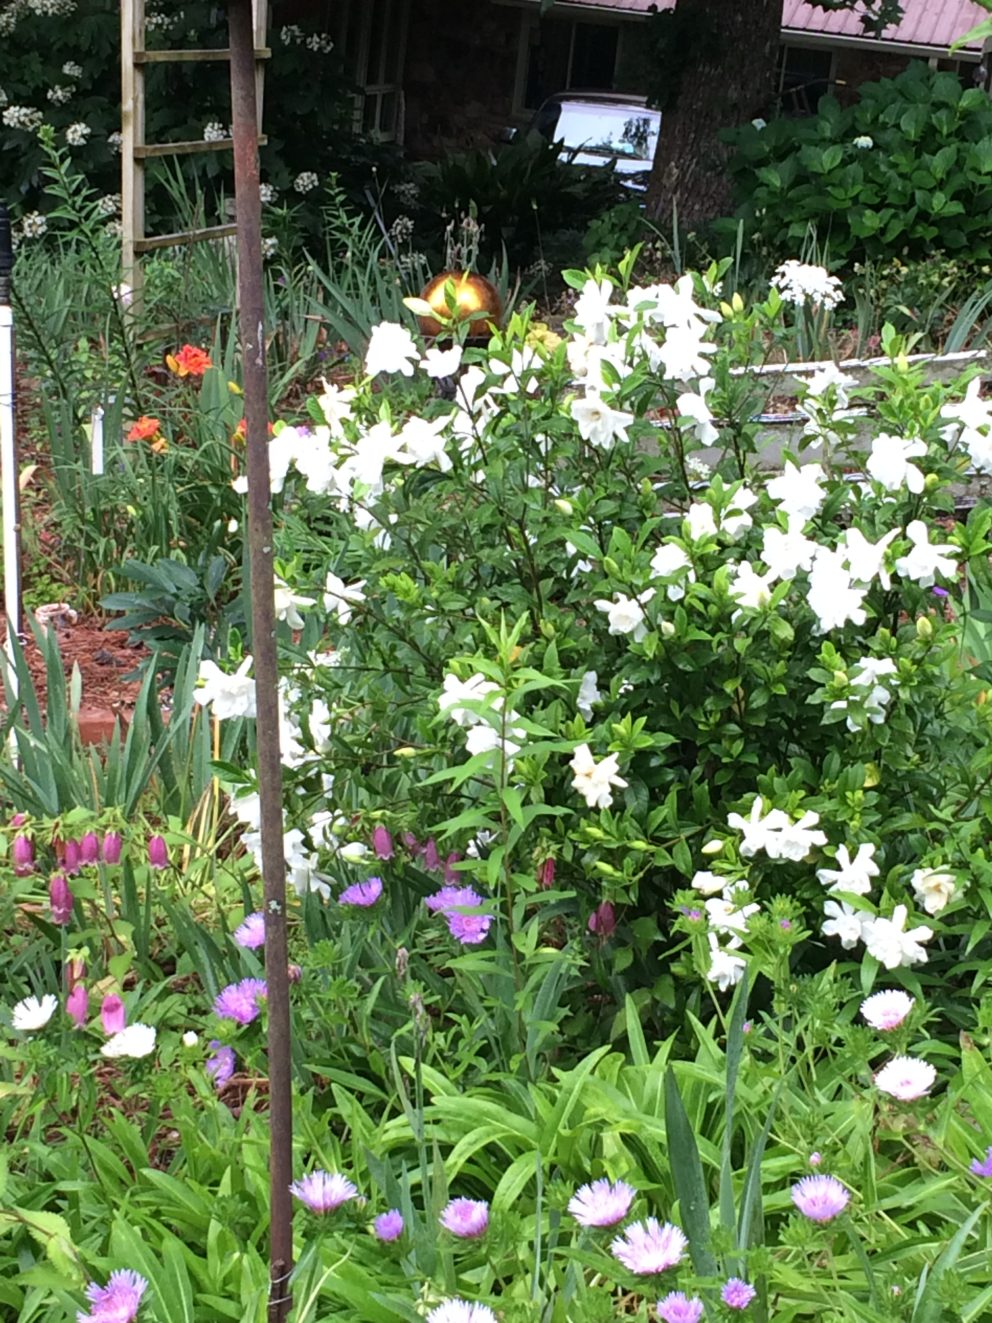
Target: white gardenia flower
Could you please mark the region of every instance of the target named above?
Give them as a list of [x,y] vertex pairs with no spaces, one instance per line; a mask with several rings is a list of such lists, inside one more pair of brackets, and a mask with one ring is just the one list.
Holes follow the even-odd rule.
[[349,585],[329,570],[326,576],[323,603],[326,611],[336,611],[339,625],[346,626],[350,623],[353,613],[353,606],[366,601],[366,595],[362,591],[366,581],[357,581]]
[[343,422],[352,420],[353,416],[351,405],[357,393],[353,387],[340,387],[334,383],[329,383],[326,379],[322,379],[323,391],[317,400],[319,407],[332,436],[339,438],[344,435]]
[[614,287],[613,282],[607,278],[598,283],[590,277],[585,283],[576,301],[573,318],[587,339],[595,344],[605,344],[611,318],[616,310],[610,303]]
[[936,1080],[936,1070],[934,1066],[918,1058],[906,1056],[897,1056],[888,1062],[874,1077],[875,1086],[882,1092],[900,1101],[912,1101],[928,1095]]
[[866,922],[871,917],[855,910],[845,902],[827,900],[824,906],[824,912],[828,920],[823,923],[821,931],[825,937],[838,937],[844,950],[852,950],[863,937]]
[[758,912],[760,907],[756,902],[739,907],[733,901],[725,897],[711,897],[705,901],[704,906],[710,926],[715,932],[737,938],[747,932],[747,920],[753,914]]
[[826,836],[817,826],[820,817],[814,811],[806,811],[797,822],[793,823],[786,812],[775,808],[762,817],[762,797],[757,796],[747,819],[735,812],[728,815],[727,824],[744,833],[744,839],[739,849],[742,856],[751,857],[760,850],[764,850],[770,859],[798,862],[805,859],[812,847],[826,845]]
[[758,851],[765,850],[771,835],[792,825],[789,816],[782,810],[773,808],[764,816],[761,796],[756,796],[747,819],[735,812],[729,814],[727,820],[729,826],[743,833],[744,839],[740,847],[740,854],[745,857],[753,857]]
[[852,859],[847,845],[840,845],[836,855],[837,869],[822,868],[817,870],[817,879],[831,891],[838,891],[861,895],[869,895],[872,885],[872,879],[878,876],[880,871],[873,857],[877,847],[872,843],[864,843],[859,846],[856,856]]
[[[654,576],[663,579],[683,579],[689,583],[694,582],[696,577],[689,558],[683,549],[672,543],[662,545],[656,550],[650,563],[650,567]],[[684,597],[685,588],[682,581],[668,584],[666,594],[669,600],[676,601]]]
[[523,392],[534,395],[539,388],[538,374],[541,368],[541,359],[536,349],[526,345],[522,348],[514,348],[511,353],[509,363],[497,358],[490,358],[488,367],[491,373],[501,378],[501,382],[489,388],[493,395],[517,395]]
[[730,879],[707,870],[700,870],[695,873],[690,881],[690,886],[704,896],[713,896],[724,891],[727,887]]
[[800,569],[807,571],[811,568],[818,544],[807,538],[790,517],[788,528],[784,531],[777,527],[767,526],[763,529],[762,561],[769,567],[769,576],[773,579],[792,580]]
[[727,991],[739,982],[746,967],[746,961],[741,957],[735,955],[721,947],[716,933],[709,933],[708,937],[710,952],[710,964],[706,977],[712,983],[716,983],[720,991]]
[[[757,574],[752,563],[745,561],[733,568],[728,588],[730,596],[744,608],[751,609],[763,609],[770,601],[774,585],[774,577],[770,571],[761,576]],[[735,619],[739,612],[734,612]]]
[[825,472],[819,463],[804,464],[800,467],[790,460],[786,460],[782,474],[767,483],[767,493],[789,516],[805,523],[818,511],[826,496],[820,484],[825,480]]
[[837,550],[842,564],[848,569],[851,579],[862,586],[871,586],[877,577],[882,588],[887,592],[891,586],[891,579],[885,564],[886,553],[894,539],[899,536],[899,528],[893,528],[875,543],[869,542],[858,528],[852,527],[844,531],[838,542]]
[[915,898],[925,911],[932,916],[941,912],[954,897],[957,889],[955,877],[951,874],[933,869],[916,869],[909,880],[913,889]]
[[942,430],[943,437],[950,445],[960,441],[964,444],[977,471],[981,473],[992,473],[992,400],[986,400],[981,397],[982,378],[978,376],[969,383],[963,400],[959,403],[946,405],[941,409],[941,416],[952,420],[952,424]]
[[441,433],[446,429],[449,420],[446,415],[429,421],[415,416],[407,419],[397,437],[403,449],[397,452],[397,458],[402,462],[407,460],[419,468],[432,463],[442,472],[449,472],[454,465],[446,449],[446,442]]
[[[462,705],[466,702],[482,703],[488,695],[499,692],[499,686],[494,682],[485,679],[481,673],[477,672],[466,681],[461,681],[451,673],[444,675],[443,690],[438,699],[438,705],[441,712],[448,715],[459,727],[467,728],[483,721],[482,715]],[[493,705],[499,708],[502,702],[501,698]]]
[[890,918],[880,917],[869,919],[864,925],[864,939],[868,952],[887,969],[892,970],[899,967],[927,962],[928,957],[923,945],[933,937],[933,929],[923,924],[906,932],[905,927],[909,909],[904,905],[897,905]]
[[434,346],[427,350],[420,364],[430,378],[439,379],[454,376],[461,363],[463,351],[461,345],[455,345],[445,351]]
[[859,150],[871,150],[874,146],[874,140],[868,135],[859,135],[852,140],[852,145]]
[[504,757],[509,763],[520,750],[527,733],[520,727],[510,726],[506,734],[501,736],[500,730],[483,721],[469,728],[466,734],[466,749],[471,756],[483,753],[490,753],[500,748]]
[[[852,687],[867,691],[863,696],[859,695],[869,720],[875,724],[881,724],[885,719],[887,706],[892,698],[892,690],[899,682],[893,678],[898,670],[893,659],[865,657],[857,662],[851,672],[850,683]],[[859,728],[853,717],[848,717],[847,724],[851,731]],[[887,680],[887,684],[878,683],[883,678]]]
[[657,357],[664,370],[665,377],[672,380],[686,382],[694,378],[706,378],[712,367],[705,356],[716,352],[716,346],[702,339],[696,331],[687,327],[672,326],[667,330],[664,343],[657,350]]
[[693,502],[686,513],[685,520],[688,526],[688,539],[694,542],[709,536],[716,536],[718,531],[714,511],[708,503]]
[[58,999],[53,994],[46,994],[39,998],[31,995],[23,999],[14,1006],[12,1013],[12,1027],[22,1032],[34,1032],[45,1027],[51,1019],[58,1006]]
[[411,378],[414,373],[414,364],[420,360],[420,352],[408,328],[396,323],[380,322],[372,330],[365,360],[365,370],[370,377],[382,373],[391,374],[398,373]]
[[746,512],[759,501],[758,494],[742,483],[732,495],[726,508],[721,512],[719,520],[720,530],[732,539],[736,539],[753,526],[753,518]]
[[612,787],[623,788],[628,784],[618,773],[618,755],[614,753],[596,762],[587,743],[576,748],[569,765],[574,773],[572,788],[582,795],[588,808],[609,808],[613,803]]
[[810,573],[807,602],[818,618],[816,632],[823,633],[842,627],[849,622],[859,625],[865,624],[866,615],[864,604],[865,590],[854,585],[850,573],[844,566],[844,554],[842,550],[831,550],[821,546],[816,553]]
[[866,472],[888,492],[900,492],[904,486],[913,494],[919,494],[923,490],[925,478],[921,469],[910,461],[925,455],[927,448],[925,442],[918,438],[905,438],[883,433],[873,439],[871,453],[866,463]]
[[718,443],[720,434],[713,421],[713,417],[705,398],[715,383],[713,377],[705,376],[698,381],[698,394],[691,391],[680,394],[676,401],[676,410],[679,416],[692,422],[698,440],[702,446],[712,446]]
[[202,706],[212,705],[212,715],[219,720],[243,717],[252,718],[256,716],[256,698],[255,681],[247,675],[253,663],[252,655],[248,655],[242,661],[235,673],[229,674],[222,671],[214,661],[201,660],[198,671],[199,686],[194,692],[194,700]]
[[576,705],[577,709],[587,722],[592,719],[594,705],[602,701],[602,695],[598,687],[598,676],[596,671],[592,670],[584,672],[577,696]]
[[857,379],[844,373],[832,363],[813,373],[806,384],[806,397],[819,400],[832,388],[835,392],[835,401],[837,409],[846,409],[849,403],[849,391],[857,386]]
[[825,268],[791,259],[779,265],[770,283],[778,289],[784,301],[801,308],[808,303],[829,310],[837,306],[844,298],[840,281],[828,273]]
[[274,598],[276,619],[285,623],[293,630],[301,630],[304,626],[304,621],[297,608],[310,606],[314,605],[314,599],[294,593],[292,589],[277,575],[274,580]]
[[633,414],[611,408],[595,392],[588,392],[584,399],[573,399],[571,407],[572,418],[576,421],[581,437],[597,448],[610,448],[617,440],[625,443],[629,439],[626,429],[634,420]]
[[937,574],[951,578],[956,572],[957,549],[950,544],[930,544],[928,528],[923,521],[918,519],[910,522],[905,532],[913,545],[910,551],[896,560],[895,565],[896,572],[905,577],[914,579],[921,587],[933,586]]
[[156,1029],[141,1023],[135,1023],[112,1035],[102,1046],[101,1054],[109,1058],[142,1058],[154,1052],[156,1038]]
[[606,614],[609,622],[609,634],[614,635],[632,635],[634,642],[640,642],[648,632],[644,608],[654,595],[654,590],[649,590],[636,598],[630,598],[623,594],[615,594],[615,602],[602,599],[595,600],[596,609]]

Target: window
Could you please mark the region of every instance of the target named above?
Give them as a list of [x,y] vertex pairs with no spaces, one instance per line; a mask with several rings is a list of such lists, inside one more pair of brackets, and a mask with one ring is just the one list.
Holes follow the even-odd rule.
[[553,18],[537,23],[527,23],[522,30],[527,43],[526,62],[522,101],[524,109],[536,109],[550,95],[567,90],[605,91],[614,90],[621,39],[620,28],[616,25]]
[[348,74],[362,90],[356,104],[356,126],[365,134],[379,141],[402,141],[402,80],[409,6],[409,0],[358,0],[357,4],[344,4],[336,11],[338,48],[342,52]]
[[783,46],[780,50],[779,76],[780,104],[781,113],[788,117],[810,116],[816,113],[820,98],[830,90],[833,67],[833,51],[818,48]]

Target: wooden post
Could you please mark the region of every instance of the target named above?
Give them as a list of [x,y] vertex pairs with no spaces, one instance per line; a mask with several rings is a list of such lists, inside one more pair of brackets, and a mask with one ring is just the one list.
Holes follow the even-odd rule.
[[142,268],[136,245],[144,236],[145,198],[145,163],[140,151],[145,145],[145,65],[135,60],[135,51],[145,51],[145,0],[121,0],[122,147],[122,257],[123,279],[133,290],[130,304],[131,316],[138,316],[141,308],[143,284]]

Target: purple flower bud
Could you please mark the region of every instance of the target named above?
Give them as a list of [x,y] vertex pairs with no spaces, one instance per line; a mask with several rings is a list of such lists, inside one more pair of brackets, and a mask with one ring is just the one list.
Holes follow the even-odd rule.
[[373,850],[378,858],[385,860],[391,859],[394,854],[394,846],[391,834],[385,826],[380,825],[375,827],[372,837]]
[[120,862],[122,847],[122,838],[119,832],[109,831],[104,835],[102,846],[102,855],[104,863],[114,865]]
[[22,876],[32,873],[34,866],[34,857],[33,844],[29,836],[19,835],[14,838],[12,846],[12,856],[15,875]]
[[103,998],[100,1012],[101,1022],[104,1033],[109,1036],[122,1031],[126,1025],[126,1012],[122,1000],[116,994],[109,994]]
[[27,815],[23,813],[15,813],[10,820],[10,826],[15,827],[21,827],[27,820]]
[[205,1064],[205,1068],[218,1090],[222,1089],[234,1074],[236,1067],[236,1056],[232,1047],[223,1044],[218,1040],[212,1040],[209,1045],[214,1054],[208,1058]]
[[400,1211],[395,1208],[380,1215],[374,1220],[373,1227],[376,1238],[384,1242],[391,1242],[396,1240],[403,1234],[404,1226],[404,1219]]
[[298,983],[302,978],[302,967],[297,964],[291,963],[287,965],[287,978],[290,983]]
[[49,897],[52,921],[60,926],[65,926],[71,921],[73,910],[74,898],[65,877],[60,874],[56,874],[51,879],[49,885]]
[[72,875],[78,872],[81,864],[81,851],[79,843],[73,839],[69,839],[64,843],[62,865],[66,873]]
[[779,927],[784,931],[788,931],[792,929],[793,925],[791,921],[787,918],[779,919]]
[[550,889],[554,884],[556,868],[556,860],[552,857],[545,860],[539,867],[537,877],[538,885],[543,889]]
[[81,982],[74,985],[67,998],[65,1005],[66,1011],[78,1029],[85,1026],[88,1015],[89,996],[85,985]]
[[437,846],[434,838],[430,838],[427,842],[424,848],[424,866],[428,869],[434,871],[441,867],[441,862]]
[[452,866],[462,859],[462,855],[458,852],[450,852],[444,862],[444,883],[447,885],[457,885],[461,880],[460,873]]
[[169,852],[167,843],[161,835],[153,835],[148,842],[148,857],[150,865],[154,868],[164,868],[169,866]]
[[608,939],[616,929],[615,909],[609,901],[603,901],[590,916],[588,922],[588,930],[604,940]]
[[402,837],[403,843],[406,849],[415,857],[420,853],[420,847],[417,838],[413,833],[405,832]]
[[80,857],[83,864],[89,865],[97,862],[99,857],[99,840],[95,832],[86,832],[80,842]]
[[73,954],[66,962],[64,968],[65,985],[70,993],[79,981],[84,979],[86,975],[86,968],[85,961],[77,954]]

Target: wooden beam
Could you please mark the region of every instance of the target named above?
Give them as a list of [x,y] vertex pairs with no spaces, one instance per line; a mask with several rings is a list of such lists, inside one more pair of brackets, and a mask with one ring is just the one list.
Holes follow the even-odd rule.
[[132,288],[130,309],[135,316],[141,308],[143,278],[141,265],[136,256],[136,243],[144,237],[145,194],[144,164],[137,151],[144,145],[145,127],[144,68],[134,62],[133,53],[145,47],[145,0],[121,0],[121,47],[122,136],[121,151],[122,179],[122,265],[124,282]]
[[235,235],[237,231],[237,225],[232,223],[144,238],[135,242],[135,251],[139,254],[163,248],[179,246],[214,238],[218,239]]
[[[230,58],[229,48],[217,48],[215,49],[180,49],[136,50],[134,54],[134,63],[139,64],[191,63],[208,62],[228,62]],[[270,48],[262,47],[255,50],[255,60],[267,60],[271,58],[272,53]]]
[[[210,141],[200,140],[172,143],[147,144],[134,147],[135,160],[140,160],[232,150],[234,140],[226,137],[222,139]],[[260,134],[257,145],[262,146],[267,143],[267,137]]]

